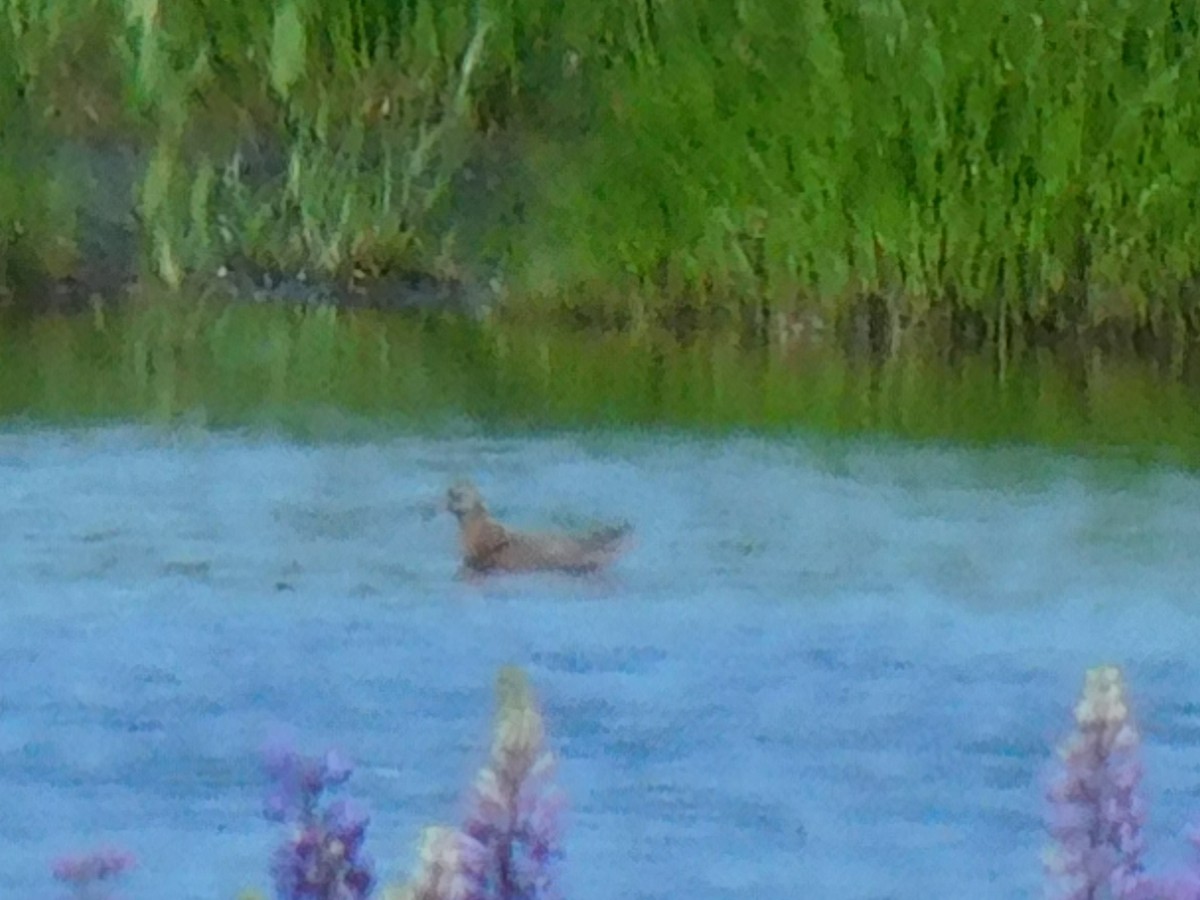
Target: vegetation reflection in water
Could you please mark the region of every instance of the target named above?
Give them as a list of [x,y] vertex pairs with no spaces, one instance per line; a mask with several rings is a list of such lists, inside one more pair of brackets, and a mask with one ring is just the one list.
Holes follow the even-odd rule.
[[1028,442],[1086,452],[1117,452],[1193,465],[1200,461],[1200,421],[1190,377],[1130,359],[1031,351],[999,368],[992,354],[967,355],[951,361],[921,349],[874,357],[845,352],[830,341],[758,348],[721,334],[686,342],[657,331],[623,334],[380,313],[242,305],[218,306],[193,301],[130,306],[116,312],[0,321],[0,416],[38,422],[68,423],[130,419],[168,424],[181,419],[222,427],[268,425],[316,435],[330,410],[341,426],[360,417],[390,428],[435,429],[464,418],[502,430],[659,427],[701,432],[810,430],[827,434],[873,433],[971,443]]

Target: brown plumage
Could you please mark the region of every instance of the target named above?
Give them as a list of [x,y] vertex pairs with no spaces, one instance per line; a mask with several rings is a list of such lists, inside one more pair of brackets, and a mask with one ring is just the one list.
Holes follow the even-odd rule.
[[491,517],[478,490],[469,481],[459,481],[448,489],[446,507],[458,518],[464,570],[469,574],[499,572],[559,571],[580,574],[596,571],[609,563],[619,555],[631,530],[627,524],[602,528],[585,535],[523,533],[509,529]]

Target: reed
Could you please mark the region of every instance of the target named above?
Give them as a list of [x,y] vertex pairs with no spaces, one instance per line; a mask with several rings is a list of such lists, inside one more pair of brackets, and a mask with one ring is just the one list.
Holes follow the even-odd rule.
[[553,311],[617,326],[734,324],[766,331],[807,314],[833,321],[857,315],[865,297],[876,297],[894,334],[935,318],[953,322],[951,335],[980,330],[1001,348],[1032,335],[1114,326],[1191,334],[1196,330],[1196,268],[1200,239],[1193,203],[1200,183],[1200,12],[1171,0],[1124,4],[1063,0],[1003,0],[978,8],[944,0],[723,3],[596,2],[569,11],[546,0],[284,2],[252,7],[229,0],[13,0],[0,20],[1,216],[9,233],[0,273],[11,286],[21,270],[70,271],[91,228],[86,197],[53,162],[52,149],[66,142],[123,142],[138,149],[141,166],[135,185],[139,263],[171,286],[244,258],[278,271],[363,279],[394,271],[423,271],[445,278],[504,276],[510,312],[527,318]]

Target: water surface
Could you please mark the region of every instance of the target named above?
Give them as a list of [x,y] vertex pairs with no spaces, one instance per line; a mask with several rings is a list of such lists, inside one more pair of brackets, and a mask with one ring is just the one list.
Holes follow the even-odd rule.
[[[48,896],[48,863],[56,854],[107,840],[131,847],[142,862],[127,884],[130,897],[231,898],[245,886],[267,887],[266,860],[278,832],[259,816],[263,787],[256,751],[273,728],[288,726],[311,752],[336,744],[359,763],[348,792],[371,805],[370,847],[388,881],[409,871],[422,825],[458,819],[462,790],[485,757],[497,667],[510,661],[526,668],[543,702],[571,803],[564,880],[569,898],[1004,898],[1038,896],[1043,844],[1041,782],[1088,666],[1110,662],[1125,666],[1147,741],[1151,863],[1170,867],[1186,857],[1181,831],[1200,810],[1196,584],[1200,582],[1200,484],[1189,474],[1117,461],[1086,461],[1018,447],[981,450],[863,440],[687,440],[667,433],[615,436],[392,438],[302,443],[273,434],[118,428],[54,431],[33,428],[0,433],[0,796],[0,894]],[[423,513],[454,476],[474,475],[499,517],[536,528],[626,517],[638,529],[635,550],[606,578],[519,577],[476,586],[456,580],[453,521]]]

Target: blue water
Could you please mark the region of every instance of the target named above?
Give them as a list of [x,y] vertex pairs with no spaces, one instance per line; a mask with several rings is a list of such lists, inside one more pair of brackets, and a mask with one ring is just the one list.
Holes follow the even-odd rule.
[[[54,897],[48,864],[58,854],[109,842],[132,849],[141,864],[125,883],[127,897],[231,899],[244,887],[268,888],[266,862],[278,830],[259,815],[264,787],[256,752],[275,728],[289,727],[307,751],[339,746],[358,764],[346,790],[372,809],[368,844],[387,883],[411,871],[421,826],[458,820],[463,789],[486,758],[497,667],[523,665],[541,699],[570,803],[563,881],[568,898],[1015,898],[1041,895],[1042,784],[1089,665],[1123,665],[1146,740],[1150,864],[1164,870],[1188,859],[1182,830],[1200,815],[1200,684],[1195,650],[1200,632],[1200,485],[1190,474],[1013,449],[984,451],[865,442],[731,440],[702,442],[647,436],[505,440],[474,437],[301,444],[272,436],[106,429],[68,432],[8,431],[0,444],[0,897]],[[501,518],[534,528],[627,518],[637,527],[636,548],[607,578],[520,577],[475,586],[457,580],[453,520],[424,514],[453,477],[473,475]]]

